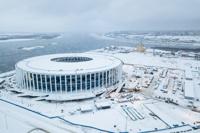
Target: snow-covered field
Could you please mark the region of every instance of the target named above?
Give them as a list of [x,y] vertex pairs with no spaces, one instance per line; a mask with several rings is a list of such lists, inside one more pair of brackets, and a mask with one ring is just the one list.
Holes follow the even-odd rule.
[[[11,132],[18,130],[21,132],[27,132],[35,128],[40,128],[50,132],[102,132],[128,132],[132,133],[141,132],[157,132],[161,133],[176,132],[199,132],[193,128],[198,128],[200,123],[200,114],[199,112],[200,104],[196,96],[192,99],[186,99],[184,92],[185,88],[184,82],[187,80],[184,72],[189,71],[195,73],[192,81],[197,82],[200,77],[200,62],[191,57],[183,57],[179,55],[170,55],[165,51],[159,51],[163,56],[155,55],[153,54],[153,50],[147,49],[145,53],[136,52],[133,48],[124,47],[113,47],[111,48],[101,49],[93,51],[88,51],[91,53],[99,53],[113,56],[123,61],[123,81],[125,84],[121,91],[115,91],[108,94],[104,94],[98,97],[81,101],[73,101],[58,103],[53,102],[39,101],[43,97],[29,98],[19,97],[26,94],[15,94],[9,90],[18,90],[15,86],[15,75],[8,75],[4,74],[0,77],[5,80],[0,91],[0,117],[0,133]],[[95,106],[97,101],[102,101],[111,103],[111,107],[107,109],[99,109]],[[197,83],[195,87],[198,93],[198,85]],[[33,92],[32,95],[39,94]],[[5,100],[10,102],[13,104],[3,101]],[[75,123],[71,125],[69,122]],[[86,112],[83,111],[85,108]],[[57,116],[60,118],[55,118]]]
[[116,40],[122,42],[128,42],[137,43],[142,41],[144,43],[148,45],[150,44],[153,46],[164,46],[168,47],[169,46],[178,47],[182,47],[182,46],[190,48],[190,46],[200,47],[200,32],[198,31],[190,31],[174,32],[176,31],[170,32],[139,32],[123,31],[119,31],[117,32],[110,32],[102,34],[96,34],[94,37],[101,39],[110,40]]

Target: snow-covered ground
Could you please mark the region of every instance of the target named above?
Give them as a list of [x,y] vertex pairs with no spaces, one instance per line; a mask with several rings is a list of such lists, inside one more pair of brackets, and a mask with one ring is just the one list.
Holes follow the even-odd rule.
[[[132,133],[139,132],[157,132],[161,133],[176,132],[199,132],[193,128],[198,128],[200,123],[200,112],[199,114],[200,103],[196,98],[190,99],[186,99],[184,94],[186,77],[185,76],[186,71],[191,71],[195,73],[193,77],[195,83],[200,79],[200,62],[191,57],[171,56],[169,59],[169,53],[162,51],[162,56],[154,55],[152,49],[147,49],[145,53],[141,53],[134,51],[134,48],[122,47],[112,47],[93,51],[89,53],[99,53],[113,56],[123,61],[123,81],[125,84],[121,91],[116,91],[83,101],[72,101],[59,103],[43,101],[38,101],[43,98],[42,95],[34,98],[26,98],[20,97],[26,94],[15,94],[9,90],[18,90],[15,86],[15,75],[7,75],[0,76],[5,82],[1,84],[0,97],[0,110],[0,133],[11,132],[18,130],[21,132],[27,132],[35,128],[41,128],[50,132],[122,132],[128,132]],[[112,103],[109,109],[98,109],[95,103],[101,101]],[[198,84],[196,84],[196,92],[199,93]],[[70,124],[67,122],[63,122],[66,120],[75,124]],[[38,95],[34,91],[31,95]],[[83,112],[84,109],[88,111]],[[55,118],[57,115],[59,119]]]
[[27,111],[23,109],[6,103],[1,101],[0,104],[1,108],[0,109],[0,122],[1,120],[0,128],[0,132],[3,133],[12,133],[17,131],[22,132],[28,132],[30,131],[38,128],[48,132],[57,132],[61,133],[72,132],[82,132],[81,130],[68,125],[63,122],[59,122],[59,120],[52,120],[41,116],[39,117],[35,114],[29,111]]
[[185,47],[188,44],[195,46],[200,46],[199,41],[200,43],[200,33],[198,32],[145,32],[141,33],[133,32],[120,31],[118,32],[111,32],[103,34],[96,34],[95,37],[99,36],[98,38],[104,39],[108,40],[109,39],[121,41],[132,42],[138,42],[142,40],[144,42],[152,43],[154,45],[153,43],[159,43],[158,47],[159,46],[166,46],[166,44],[168,45],[175,46],[180,44],[181,45],[186,44]]

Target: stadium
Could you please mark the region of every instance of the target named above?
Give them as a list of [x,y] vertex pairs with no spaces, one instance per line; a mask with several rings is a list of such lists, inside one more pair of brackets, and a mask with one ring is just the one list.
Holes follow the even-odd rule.
[[118,59],[114,57],[99,54],[89,53],[71,53],[69,54],[56,54],[39,56],[26,59],[20,61],[15,65],[16,71],[16,77],[17,87],[22,90],[28,90],[34,92],[39,92],[60,94],[84,92],[94,92],[92,91],[107,89],[120,83],[122,75],[122,62]]

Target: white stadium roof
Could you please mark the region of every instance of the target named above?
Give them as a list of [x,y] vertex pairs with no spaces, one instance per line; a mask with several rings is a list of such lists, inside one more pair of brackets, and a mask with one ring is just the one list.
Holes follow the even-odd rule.
[[111,68],[116,67],[120,64],[121,64],[121,61],[115,57],[98,54],[90,53],[72,53],[68,54],[55,54],[40,56],[29,58],[21,61],[16,64],[16,67],[24,70],[28,72],[31,72],[43,74],[76,74],[95,72],[106,70]]

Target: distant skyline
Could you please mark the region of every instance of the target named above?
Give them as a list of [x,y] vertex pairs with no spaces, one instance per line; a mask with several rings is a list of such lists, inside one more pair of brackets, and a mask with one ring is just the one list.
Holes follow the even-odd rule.
[[59,0],[55,1],[51,0],[0,0],[0,32],[102,32],[124,30],[146,31],[151,30],[151,31],[162,30],[200,30],[200,0]]

